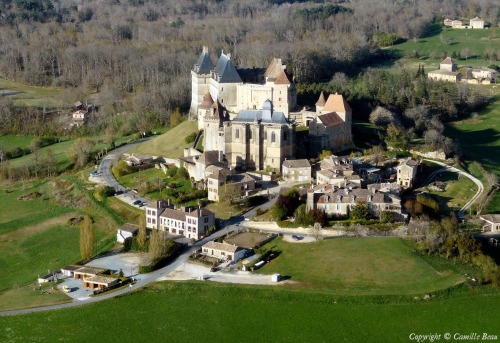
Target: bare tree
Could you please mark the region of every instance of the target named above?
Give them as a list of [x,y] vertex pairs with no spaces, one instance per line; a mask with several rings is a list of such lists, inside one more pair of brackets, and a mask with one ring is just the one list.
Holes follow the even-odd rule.
[[317,241],[318,241],[321,235],[321,231],[322,227],[320,223],[316,222],[309,228],[309,234]]
[[157,229],[153,229],[150,235],[149,244],[149,253],[152,259],[156,260],[164,256],[166,247],[165,240],[165,235],[163,231]]

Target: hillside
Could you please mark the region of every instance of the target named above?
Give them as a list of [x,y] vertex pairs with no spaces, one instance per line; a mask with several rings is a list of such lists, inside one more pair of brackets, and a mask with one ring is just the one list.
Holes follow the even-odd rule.
[[193,132],[197,131],[197,121],[185,121],[163,134],[139,145],[128,151],[131,153],[135,153],[150,154],[156,156],[160,156],[172,158],[178,158],[183,157],[183,149],[192,146],[192,143],[185,143],[184,138]]

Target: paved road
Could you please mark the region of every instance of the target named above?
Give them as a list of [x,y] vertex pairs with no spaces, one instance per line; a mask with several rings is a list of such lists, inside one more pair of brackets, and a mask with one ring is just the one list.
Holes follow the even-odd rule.
[[463,217],[466,212],[478,199],[482,194],[484,190],[484,187],[480,180],[479,180],[470,174],[463,171],[454,167],[448,165],[442,162],[427,159],[423,159],[425,160],[442,166],[443,167],[433,172],[426,180],[423,185],[427,185],[433,180],[435,176],[443,172],[449,171],[457,173],[464,176],[468,178],[472,181],[477,185],[478,189],[474,196],[462,207],[458,214],[459,217]]

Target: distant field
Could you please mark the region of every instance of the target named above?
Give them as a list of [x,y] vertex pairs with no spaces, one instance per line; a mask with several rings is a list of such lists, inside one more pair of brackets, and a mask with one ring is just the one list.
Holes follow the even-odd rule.
[[1,342],[63,341],[82,342],[89,339],[89,335],[98,342],[116,342],[116,335],[110,334],[110,329],[120,324],[120,336],[134,342],[156,342],[160,340],[171,342],[351,342],[408,342],[410,333],[429,334],[484,332],[498,334],[498,318],[493,314],[498,312],[500,295],[497,291],[487,294],[472,291],[455,297],[425,301],[421,300],[390,298],[373,299],[361,297],[340,297],[283,290],[280,286],[239,286],[206,282],[171,282],[153,284],[133,294],[95,304],[74,308],[16,316],[0,317],[0,326],[2,330]]
[[280,273],[285,276],[290,276],[291,280],[299,282],[299,287],[305,287],[309,290],[314,290],[331,293],[355,295],[364,294],[415,294],[443,289],[464,281],[464,277],[449,269],[437,270],[416,256],[411,249],[398,238],[337,238],[314,243],[289,243],[277,238],[267,244],[263,248],[279,251],[280,255],[274,260],[257,271],[266,274]]
[[173,158],[178,158],[183,157],[183,149],[186,148],[191,147],[193,143],[185,144],[184,138],[190,134],[198,131],[196,121],[185,121],[174,128],[161,135],[141,144],[128,151],[133,152]]
[[56,99],[56,98],[60,91],[59,89],[51,87],[40,87],[25,85],[15,82],[0,78],[0,96],[7,96],[11,97],[16,105],[23,106],[35,106],[52,108],[53,107],[61,106],[60,101]]
[[28,147],[35,136],[27,136],[5,135],[0,135],[0,147],[6,151],[11,151],[16,148],[26,148]]
[[435,27],[433,31],[427,36],[417,40],[418,41],[410,40],[387,49],[393,52],[398,56],[402,57],[413,56],[415,52],[424,57],[420,59],[410,59],[417,65],[420,63],[426,66],[427,71],[433,70],[428,68],[438,69],[441,58],[444,51],[449,57],[455,52],[457,55],[465,49],[470,49],[470,57],[466,59],[464,56],[458,62],[459,66],[465,65],[480,66],[487,66],[493,63],[499,64],[500,62],[492,60],[485,60],[476,58],[486,52],[498,52],[498,47],[500,44],[500,31],[497,27],[485,30],[469,30],[446,28],[442,29]]

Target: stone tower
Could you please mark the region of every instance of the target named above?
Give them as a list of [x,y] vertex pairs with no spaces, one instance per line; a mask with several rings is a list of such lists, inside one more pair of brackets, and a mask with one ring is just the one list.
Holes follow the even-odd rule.
[[197,115],[198,113],[199,105],[204,101],[204,95],[208,93],[210,89],[210,85],[211,71],[214,66],[208,51],[208,47],[204,46],[202,51],[198,59],[191,72],[192,78],[192,97],[190,113],[192,115]]

